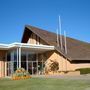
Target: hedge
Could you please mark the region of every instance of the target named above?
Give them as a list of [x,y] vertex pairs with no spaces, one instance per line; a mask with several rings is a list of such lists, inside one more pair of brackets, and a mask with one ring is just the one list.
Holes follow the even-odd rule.
[[76,69],[76,71],[80,71],[80,74],[89,74],[90,72],[90,68],[79,68],[81,69]]

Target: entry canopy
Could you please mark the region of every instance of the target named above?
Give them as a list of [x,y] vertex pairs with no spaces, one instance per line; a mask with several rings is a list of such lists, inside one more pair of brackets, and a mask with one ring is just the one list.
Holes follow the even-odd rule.
[[29,51],[33,51],[36,52],[34,51],[41,52],[54,50],[54,46],[44,45],[31,44],[25,43],[20,43],[14,42],[16,43],[8,44],[0,44],[0,50],[8,50],[17,48],[21,48],[23,50]]

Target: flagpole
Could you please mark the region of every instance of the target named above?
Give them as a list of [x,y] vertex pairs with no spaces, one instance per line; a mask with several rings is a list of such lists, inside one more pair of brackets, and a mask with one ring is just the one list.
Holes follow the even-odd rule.
[[[62,39],[62,35],[61,22],[61,17],[59,15],[59,20],[58,27],[60,34],[60,38],[59,36],[60,40],[59,43],[61,51],[63,51],[63,46]],[[62,67],[61,71],[63,71],[63,60],[61,58]]]
[[[64,37],[65,49],[65,53],[67,56],[67,43],[66,36],[66,32],[64,30]],[[65,61],[66,61],[66,72],[67,70],[67,57]]]
[[61,25],[61,17],[59,15],[59,25],[60,37],[60,47],[62,51],[63,49],[62,40],[62,36]]
[[65,48],[65,54],[67,54],[67,43],[66,36],[66,32],[64,30],[64,36]]
[[58,27],[57,29],[57,47],[59,47],[59,33],[58,35],[59,31],[58,33]]

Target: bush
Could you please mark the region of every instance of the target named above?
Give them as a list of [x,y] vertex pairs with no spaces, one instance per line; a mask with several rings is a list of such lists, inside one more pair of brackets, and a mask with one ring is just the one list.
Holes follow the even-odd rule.
[[50,66],[51,71],[55,72],[56,71],[59,69],[59,63],[55,61],[53,61],[53,62]]
[[81,69],[76,69],[76,71],[80,71],[80,74],[89,74],[90,72],[90,68],[79,68]]
[[18,68],[12,76],[12,79],[15,80],[23,79],[27,79],[31,77],[29,73],[30,72],[28,72],[23,68]]

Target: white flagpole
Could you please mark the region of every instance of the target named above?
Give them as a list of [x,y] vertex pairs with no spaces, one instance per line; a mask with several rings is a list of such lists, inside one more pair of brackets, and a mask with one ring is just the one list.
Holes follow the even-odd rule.
[[[65,53],[67,56],[67,47],[66,36],[66,32],[64,30],[64,37],[65,49]],[[65,61],[66,61],[66,72],[67,70],[67,57]]]
[[57,28],[57,47],[59,47],[59,38],[58,35],[59,37],[58,30]]
[[62,38],[61,33],[62,35],[61,26],[61,19],[59,15],[59,25],[60,37],[60,46],[62,51],[63,47],[62,42]]
[[[62,38],[61,34],[62,36],[61,24],[61,17],[59,15],[59,20],[58,27],[60,34],[60,38],[59,36],[60,40],[59,42],[61,43],[59,43],[61,51],[63,50]],[[61,60],[62,64],[62,68],[61,71],[63,71],[63,60]]]
[[66,36],[66,32],[64,30],[64,36],[65,48],[65,54],[67,54],[67,43]]

